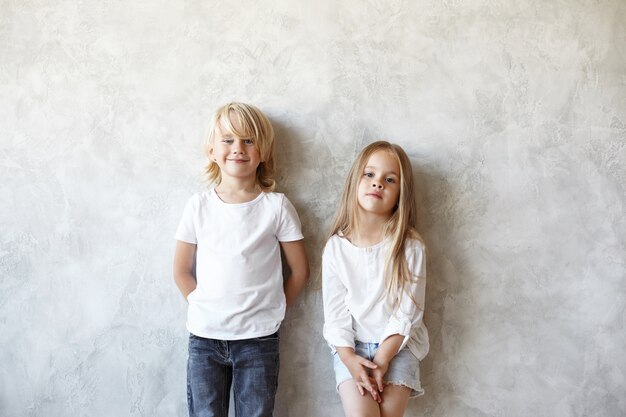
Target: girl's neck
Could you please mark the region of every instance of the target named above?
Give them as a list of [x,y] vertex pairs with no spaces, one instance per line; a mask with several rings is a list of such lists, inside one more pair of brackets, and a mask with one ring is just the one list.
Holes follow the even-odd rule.
[[358,227],[348,237],[354,245],[362,247],[372,246],[379,243],[385,239],[385,225],[389,218],[385,216],[381,216],[371,215],[371,213],[365,213],[359,212],[357,216],[357,223]]
[[248,202],[254,200],[261,192],[261,191],[257,184],[255,179],[251,180],[247,180],[227,179],[223,178],[219,185],[215,186],[215,191],[219,198],[226,203],[236,204]]

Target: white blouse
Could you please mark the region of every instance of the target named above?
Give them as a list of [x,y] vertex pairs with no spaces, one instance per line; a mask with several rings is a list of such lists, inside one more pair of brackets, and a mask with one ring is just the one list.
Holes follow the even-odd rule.
[[426,267],[424,247],[419,240],[408,240],[406,246],[406,255],[409,268],[416,280],[408,287],[413,299],[405,294],[399,306],[393,312],[387,302],[383,273],[385,260],[390,243],[390,238],[370,247],[357,247],[344,237],[334,235],[328,241],[323,252],[322,271],[323,299],[325,320],[323,334],[332,349],[336,347],[354,347],[355,340],[368,343],[380,343],[396,333],[405,337],[399,350],[407,346],[420,361],[429,351],[429,342],[427,330],[423,322],[426,280]]

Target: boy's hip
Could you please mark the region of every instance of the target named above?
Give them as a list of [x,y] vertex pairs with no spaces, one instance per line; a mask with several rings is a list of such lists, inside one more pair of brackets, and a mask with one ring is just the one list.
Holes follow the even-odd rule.
[[245,366],[248,362],[253,363],[261,360],[268,359],[272,361],[274,357],[278,358],[279,354],[279,332],[277,331],[268,335],[244,339],[234,340],[227,340],[208,338],[195,335],[192,332],[189,337],[189,357],[202,358],[220,363],[224,365],[230,365]]
[[240,340],[257,338],[267,336],[277,332],[285,316],[285,307],[284,296],[274,304],[269,305],[257,304],[253,306],[232,302],[229,308],[196,297],[192,295],[188,298],[189,302],[186,327],[189,332],[199,337],[221,340]]

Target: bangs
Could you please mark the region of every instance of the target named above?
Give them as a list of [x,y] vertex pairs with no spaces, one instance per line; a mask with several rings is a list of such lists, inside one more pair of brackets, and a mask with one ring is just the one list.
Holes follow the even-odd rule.
[[[254,125],[245,115],[236,110],[237,109],[230,109],[225,109],[219,116],[218,125],[223,134],[231,134],[243,139],[258,138],[257,130]],[[235,117],[239,123],[241,129],[236,129],[231,120],[231,117]]]

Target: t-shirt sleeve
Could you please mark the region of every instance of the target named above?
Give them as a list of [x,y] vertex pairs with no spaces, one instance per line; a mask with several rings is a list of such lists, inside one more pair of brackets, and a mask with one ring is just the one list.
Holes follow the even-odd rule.
[[283,242],[297,241],[303,239],[303,235],[301,231],[301,224],[296,210],[289,200],[283,195],[281,195],[280,210],[277,233],[276,234],[278,241]]
[[197,218],[198,202],[198,196],[194,195],[189,200],[186,205],[181,219],[175,234],[175,239],[186,243],[197,244],[196,229],[194,219]]

